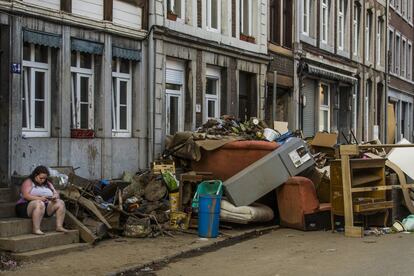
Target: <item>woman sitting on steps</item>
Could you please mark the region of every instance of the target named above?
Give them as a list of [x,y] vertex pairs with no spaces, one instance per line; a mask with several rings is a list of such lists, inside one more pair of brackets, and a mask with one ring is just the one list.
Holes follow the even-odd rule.
[[58,193],[50,182],[48,181],[49,171],[45,166],[37,166],[30,176],[23,183],[21,187],[20,199],[18,201],[16,205],[16,212],[18,217],[27,218],[32,218],[33,228],[32,230],[33,234],[44,235],[40,228],[41,222],[44,216],[49,217],[56,213],[56,231],[61,232],[69,232],[63,226],[65,214],[65,203],[59,197]]

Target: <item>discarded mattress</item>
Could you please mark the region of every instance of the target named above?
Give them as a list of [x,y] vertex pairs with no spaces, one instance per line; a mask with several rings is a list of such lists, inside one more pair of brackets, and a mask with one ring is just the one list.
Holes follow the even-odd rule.
[[236,223],[241,223],[243,224],[251,222],[266,222],[272,220],[274,216],[273,210],[269,207],[265,205],[259,203],[255,203],[250,206],[243,206],[237,207],[225,200],[221,200],[221,204],[220,219],[230,221]]

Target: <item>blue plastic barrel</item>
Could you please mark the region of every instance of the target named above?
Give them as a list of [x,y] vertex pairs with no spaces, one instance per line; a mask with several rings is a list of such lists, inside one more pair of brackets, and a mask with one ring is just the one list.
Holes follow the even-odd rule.
[[199,202],[198,225],[198,234],[200,237],[211,238],[217,238],[219,231],[219,221],[220,213],[221,195],[215,195],[203,194],[199,196]]

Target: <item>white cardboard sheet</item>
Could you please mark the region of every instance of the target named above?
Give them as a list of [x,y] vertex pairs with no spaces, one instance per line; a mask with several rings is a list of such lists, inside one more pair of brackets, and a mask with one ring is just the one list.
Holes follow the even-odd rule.
[[[412,179],[414,179],[414,147],[412,148],[394,148],[389,152],[387,156],[388,160],[389,160],[395,164],[408,176]],[[400,144],[411,144],[408,140],[404,139],[397,143]]]

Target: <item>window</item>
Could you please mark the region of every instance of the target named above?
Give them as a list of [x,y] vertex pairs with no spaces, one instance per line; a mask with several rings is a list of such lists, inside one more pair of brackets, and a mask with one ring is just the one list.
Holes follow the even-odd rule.
[[[401,11],[403,17],[406,17],[407,13],[407,0],[402,0]],[[409,0],[411,1],[413,0]]]
[[220,13],[221,7],[221,1],[219,0],[206,0],[206,4],[207,6],[206,11],[206,15],[207,23],[206,21],[207,29],[215,31],[220,31],[220,23],[221,15],[220,17],[221,11]]
[[220,70],[213,68],[207,68],[206,80],[205,103],[205,116],[206,120],[213,118],[220,118],[220,109],[219,111],[220,103]]
[[328,85],[326,84],[321,84],[320,87],[319,100],[320,104],[319,119],[319,131],[330,131],[330,89]]
[[322,12],[321,21],[322,19],[321,26],[321,39],[323,43],[327,43],[328,39],[328,19],[329,21],[328,14],[328,0],[322,0],[321,5],[322,5],[321,10],[322,8]]
[[310,11],[310,0],[302,0],[303,13],[302,16],[302,33],[309,35],[309,25],[310,19],[309,21]]
[[71,73],[72,77],[71,90],[71,102],[72,128],[79,129],[93,129],[94,125],[94,100],[93,75],[94,58],[91,54],[73,51],[71,55]]
[[391,54],[390,58],[389,59],[389,70],[390,72],[394,72],[394,64],[393,59],[395,54],[394,51],[394,32],[391,30],[389,30],[389,41],[388,48]]
[[281,1],[273,0],[271,1],[270,2],[270,22],[269,20],[270,28],[270,41],[279,44],[281,44],[281,15],[281,9],[280,4],[281,6]]
[[408,1],[407,8],[408,12],[407,10],[407,17],[408,21],[412,23],[413,10],[413,6],[412,5],[413,1]]
[[395,71],[394,71],[398,76],[400,73],[400,57],[401,59],[400,52],[400,46],[401,48],[400,39],[400,35],[398,34],[396,34],[395,51],[394,61],[395,67]]
[[167,0],[167,6],[168,12],[170,12],[178,16],[177,17],[177,18],[184,19],[185,11],[185,0]]
[[353,52],[355,56],[359,56],[359,42],[360,20],[360,13],[361,7],[355,1],[354,6],[353,21],[354,35],[353,48]]
[[253,0],[240,0],[240,27],[241,33],[248,36],[252,36],[253,32],[253,17],[252,19],[253,13]]
[[184,130],[184,113],[183,109],[184,93],[184,63],[178,61],[172,60],[167,60],[166,69],[166,82],[165,86],[166,104],[166,135],[173,135],[177,132]]
[[345,0],[339,0],[338,13],[338,48],[341,50],[345,49],[344,48],[344,40],[345,22]]
[[131,61],[119,58],[113,58],[112,63],[112,112],[111,116],[112,120],[112,132],[114,137],[131,137],[131,93],[132,68]]
[[44,46],[26,43],[24,43],[23,49],[23,80],[22,103],[22,125],[23,135],[27,137],[46,137],[50,135],[50,60],[51,52],[50,48]]
[[381,65],[382,63],[382,54],[383,36],[384,20],[380,17],[378,17],[377,35],[377,49],[376,53],[377,65]]
[[365,55],[366,57],[366,61],[368,61],[370,60],[371,46],[371,38],[372,20],[372,13],[371,11],[367,11],[366,22],[365,32],[366,42],[366,47],[365,45],[366,51]]
[[412,80],[412,70],[413,62],[412,47],[412,43],[410,42],[408,42],[407,59],[407,79]]
[[404,37],[402,40],[402,45],[401,62],[401,66],[400,73],[401,71],[401,76],[405,78],[406,76],[406,66],[407,62],[406,49],[407,49],[406,44],[406,40]]

